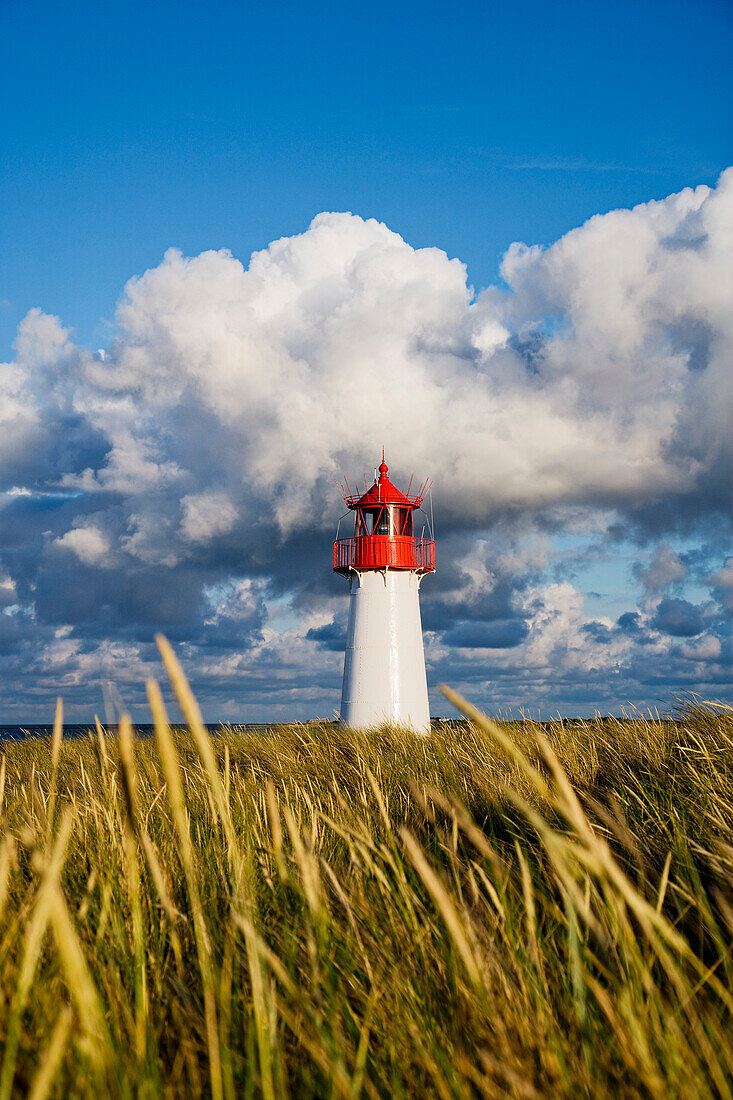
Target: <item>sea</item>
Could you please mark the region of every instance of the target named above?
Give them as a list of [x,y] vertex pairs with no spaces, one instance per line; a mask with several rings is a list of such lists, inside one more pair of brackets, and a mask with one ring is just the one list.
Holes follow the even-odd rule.
[[[0,743],[10,741],[19,741],[36,738],[51,738],[54,725],[50,725],[0,725]],[[223,727],[218,723],[206,725],[208,732],[214,734],[221,732],[223,728],[250,733],[266,732],[278,723],[246,723]],[[94,724],[64,724],[63,729],[63,739],[73,739],[86,738],[91,735],[96,736]],[[135,735],[141,737],[153,736],[154,731],[153,724],[134,724]],[[102,727],[109,736],[116,736],[118,729],[116,724],[106,724]],[[174,722],[173,729],[177,728]]]

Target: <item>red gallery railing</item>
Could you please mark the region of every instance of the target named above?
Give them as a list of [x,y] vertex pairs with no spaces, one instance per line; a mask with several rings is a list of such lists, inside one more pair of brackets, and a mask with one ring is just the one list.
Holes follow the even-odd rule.
[[333,567],[335,571],[347,572],[351,569],[381,569],[386,568],[432,572],[435,568],[435,543],[433,539],[404,536],[393,536],[364,535],[336,540],[333,545]]

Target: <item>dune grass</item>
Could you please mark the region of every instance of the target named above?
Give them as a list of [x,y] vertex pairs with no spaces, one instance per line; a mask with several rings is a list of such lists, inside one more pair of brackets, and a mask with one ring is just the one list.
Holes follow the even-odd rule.
[[357,734],[312,725],[275,727],[266,735],[226,730],[210,738],[169,648],[162,642],[164,661],[189,725],[171,732],[158,687],[148,685],[156,738],[137,741],[127,720],[113,739],[100,726],[88,741],[62,742],[59,714],[53,740],[7,744],[0,768],[0,1100],[12,1097],[385,1097],[732,1097],[733,1093],[733,710],[700,705],[669,721],[653,717],[546,727],[492,722],[469,707],[465,727],[437,729],[428,739],[389,729]]

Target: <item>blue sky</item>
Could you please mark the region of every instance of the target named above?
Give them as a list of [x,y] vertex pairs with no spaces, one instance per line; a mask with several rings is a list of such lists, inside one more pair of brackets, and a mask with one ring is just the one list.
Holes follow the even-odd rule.
[[279,237],[302,231],[320,210],[347,210],[385,222],[414,246],[435,245],[463,260],[476,287],[496,279],[499,257],[513,240],[548,244],[595,213],[660,197],[698,183],[712,184],[730,159],[731,135],[733,7],[723,0],[618,2],[601,5],[578,2],[340,4],[42,3],[7,0],[2,6],[3,80],[2,288],[2,353],[8,355],[18,321],[35,304],[62,317],[85,343],[105,346],[119,291],[130,276],[156,264],[170,245],[190,254],[225,246],[241,257]]
[[[485,706],[585,712],[668,702],[683,691],[730,694],[730,315],[730,208],[733,123],[733,7],[727,2],[368,4],[59,4],[7,1],[0,8],[3,171],[0,202],[0,430],[0,722],[46,720],[59,690],[80,721],[98,708],[104,679],[143,717],[142,679],[156,668],[151,632],[161,628],[183,647],[208,718],[238,720],[329,714],[338,701],[346,597],[342,580],[329,574],[329,539],[339,513],[332,475],[371,469],[384,442],[398,482],[412,473],[434,476],[440,541],[438,574],[423,586],[429,681],[447,680]],[[340,387],[351,371],[368,397],[363,410]]]

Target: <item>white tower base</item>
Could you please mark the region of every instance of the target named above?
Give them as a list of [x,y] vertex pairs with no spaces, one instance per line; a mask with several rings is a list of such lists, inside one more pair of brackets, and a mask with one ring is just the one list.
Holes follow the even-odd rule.
[[341,724],[352,728],[361,729],[388,724],[404,726],[424,735],[431,731],[419,599],[420,575],[413,571],[357,571],[349,573],[350,604],[341,707]]

